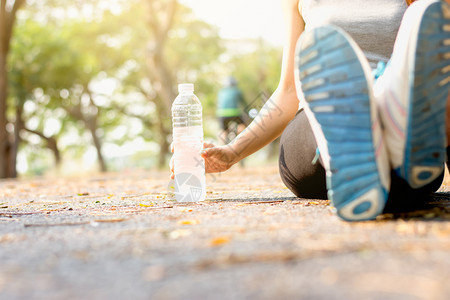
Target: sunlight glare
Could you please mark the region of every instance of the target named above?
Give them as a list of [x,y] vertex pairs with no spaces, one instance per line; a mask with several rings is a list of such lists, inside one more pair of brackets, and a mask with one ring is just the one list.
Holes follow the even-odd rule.
[[281,5],[280,1],[272,0],[231,0],[227,1],[209,0],[180,0],[181,3],[191,8],[196,16],[213,25],[218,26],[222,37],[230,39],[235,39],[262,38],[277,46],[282,44],[283,40],[283,27]]

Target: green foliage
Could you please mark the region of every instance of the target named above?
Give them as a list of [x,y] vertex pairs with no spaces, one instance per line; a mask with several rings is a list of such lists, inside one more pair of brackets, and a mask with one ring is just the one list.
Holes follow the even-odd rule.
[[42,25],[31,20],[26,20],[17,24],[12,42],[11,53],[9,57],[9,72],[11,95],[19,101],[23,101],[32,94],[35,88],[56,89],[66,88],[69,81],[75,82],[80,76],[80,70],[76,67],[81,64],[79,54],[72,50],[66,42],[62,39],[59,31]]
[[[154,32],[150,29],[148,21],[152,16],[144,0],[117,0],[111,2],[112,10],[104,0],[82,1],[47,0],[43,1],[31,1],[19,18],[15,30],[8,64],[9,68],[10,100],[12,108],[23,105],[24,109],[22,118],[28,128],[57,138],[65,157],[82,157],[93,141],[87,133],[89,121],[96,121],[96,133],[103,143],[121,145],[143,138],[154,147],[161,133],[155,122],[158,112],[154,101],[158,96],[148,64],[148,54],[157,46]],[[179,5],[173,24],[167,35],[164,48],[165,63],[170,71],[174,92],[178,82],[195,82],[196,92],[204,106],[205,117],[214,117],[216,96],[223,78],[230,71],[237,78],[247,100],[250,101],[262,91],[269,93],[273,92],[279,79],[280,51],[268,46],[260,41],[253,53],[233,57],[224,63],[220,58],[227,50],[215,27],[197,19],[188,8]],[[22,153],[27,153],[29,167],[44,173],[42,161],[49,161],[38,157],[48,157],[48,150],[37,150],[44,145],[29,133],[20,133],[27,143],[21,145]],[[94,13],[83,13],[83,5],[88,5]],[[170,129],[170,116],[166,116],[164,122]],[[147,163],[157,161],[153,156]],[[8,113],[12,116],[17,112],[12,110]],[[32,144],[32,160],[29,150]],[[33,166],[33,160],[40,163]]]
[[246,103],[248,104],[257,98],[262,92],[269,97],[275,90],[279,81],[281,69],[281,50],[277,48],[271,47],[260,39],[256,44],[256,49],[254,52],[233,57],[230,62],[232,67],[231,74],[235,77],[239,84],[239,87],[242,89]]

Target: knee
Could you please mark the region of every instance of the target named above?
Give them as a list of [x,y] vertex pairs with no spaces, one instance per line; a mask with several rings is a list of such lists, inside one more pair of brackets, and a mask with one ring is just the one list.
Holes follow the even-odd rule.
[[315,199],[327,199],[326,178],[325,171],[321,165],[317,164],[315,168],[308,170],[313,172],[298,172],[292,173],[285,159],[284,151],[283,147],[280,147],[279,166],[279,170],[280,176],[283,182],[290,191],[295,195],[300,198]]

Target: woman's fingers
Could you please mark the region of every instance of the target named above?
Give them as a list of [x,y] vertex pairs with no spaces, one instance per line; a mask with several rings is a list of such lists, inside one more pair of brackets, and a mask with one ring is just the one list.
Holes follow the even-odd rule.
[[170,178],[173,179],[174,179],[174,158],[173,155],[169,163],[170,171],[171,171]]
[[202,155],[205,161],[205,169],[206,173],[222,172],[227,170],[233,165],[232,156],[229,150],[228,146],[217,146],[219,147],[208,148],[203,150]]
[[204,158],[206,158],[209,154],[214,152],[213,148],[214,149],[216,149],[215,145],[211,143],[205,142],[204,143],[203,148],[201,152],[201,156]]
[[212,143],[204,142],[203,144],[203,148],[205,149],[208,148],[212,148],[216,146]]
[[201,152],[201,156],[206,159],[207,157],[211,157],[217,155],[219,152],[220,154],[220,149],[217,147],[212,147],[208,148],[204,148]]

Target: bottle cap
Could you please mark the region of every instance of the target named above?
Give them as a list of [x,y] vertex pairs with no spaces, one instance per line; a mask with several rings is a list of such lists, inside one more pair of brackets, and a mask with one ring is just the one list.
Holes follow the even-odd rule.
[[179,93],[184,92],[194,92],[194,84],[192,83],[183,83],[178,85],[178,89]]

